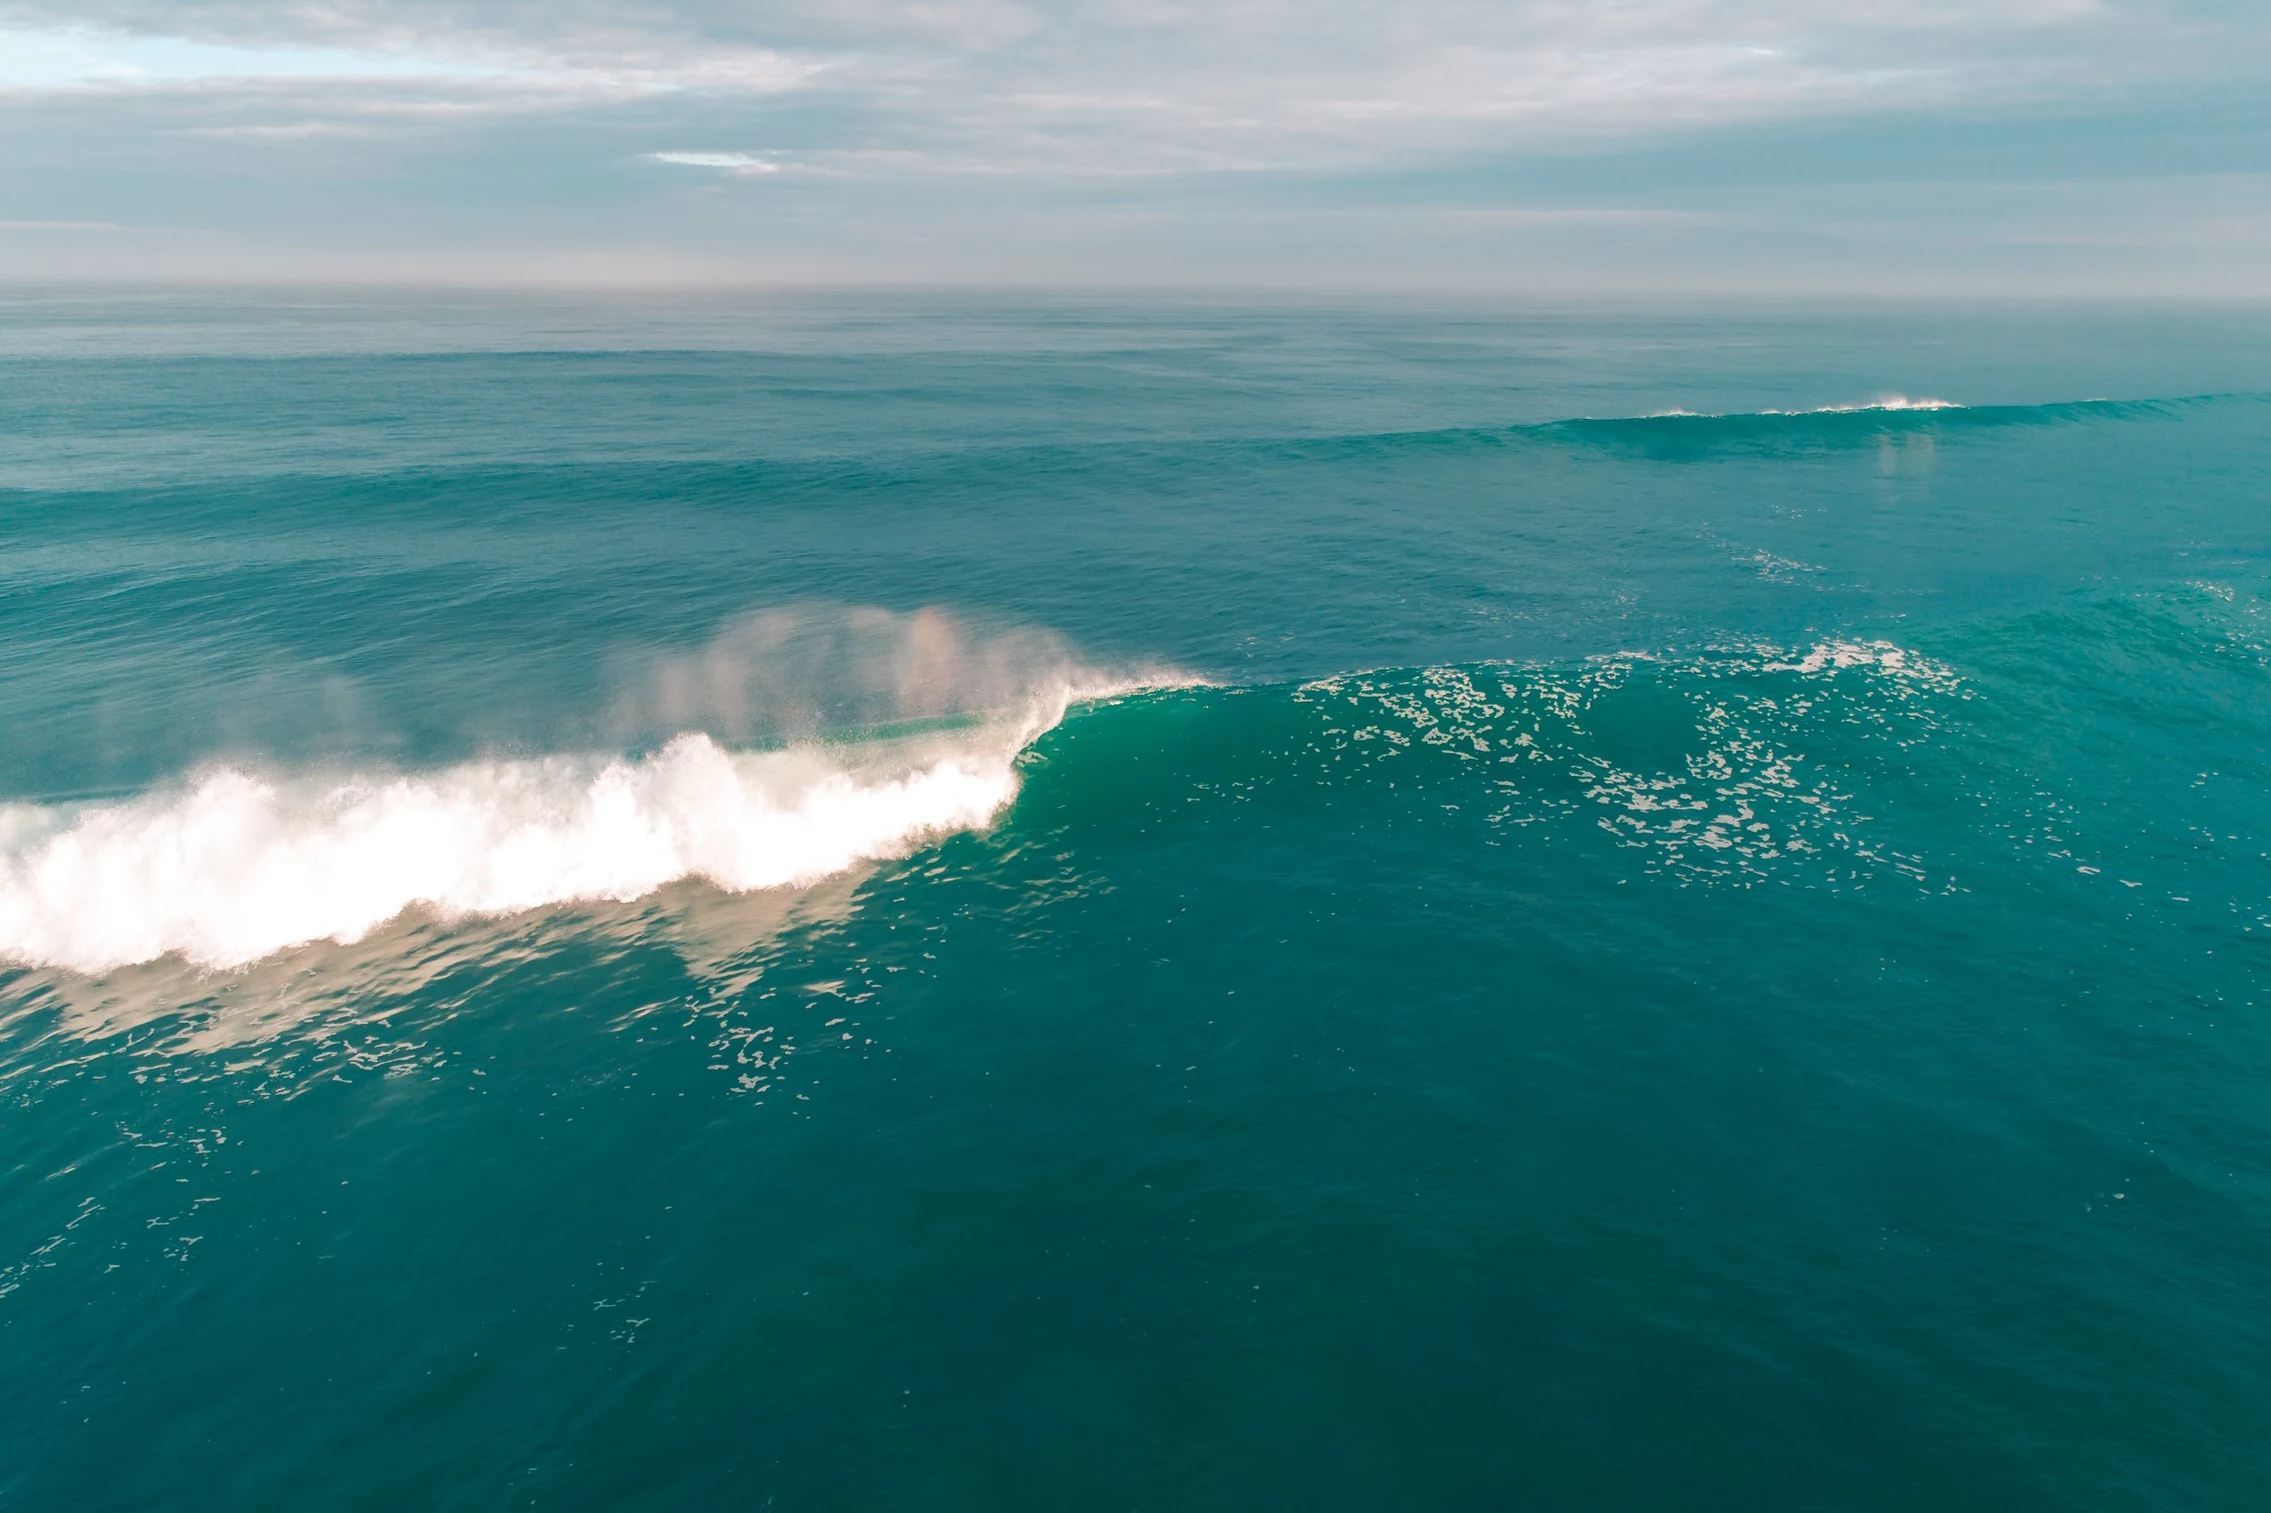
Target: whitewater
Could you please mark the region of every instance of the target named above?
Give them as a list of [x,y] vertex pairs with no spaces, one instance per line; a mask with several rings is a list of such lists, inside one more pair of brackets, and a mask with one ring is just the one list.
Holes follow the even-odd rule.
[[821,748],[741,753],[689,732],[649,756],[607,760],[567,757],[469,763],[434,773],[328,779],[218,767],[174,790],[77,808],[17,804],[0,807],[0,958],[91,973],[177,954],[204,967],[235,967],[308,941],[352,942],[416,905],[442,918],[511,913],[576,900],[631,901],[680,878],[700,878],[732,892],[808,884],[864,861],[899,854],[944,831],[985,826],[1014,796],[1016,739],[1002,738],[948,754],[902,755],[897,764],[851,763]]

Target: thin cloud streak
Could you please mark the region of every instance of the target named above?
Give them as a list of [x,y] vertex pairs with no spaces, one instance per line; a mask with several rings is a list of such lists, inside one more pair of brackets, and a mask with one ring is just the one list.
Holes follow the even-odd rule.
[[736,174],[772,175],[782,171],[782,164],[741,152],[709,152],[662,151],[647,154],[652,160],[664,164],[721,170]]

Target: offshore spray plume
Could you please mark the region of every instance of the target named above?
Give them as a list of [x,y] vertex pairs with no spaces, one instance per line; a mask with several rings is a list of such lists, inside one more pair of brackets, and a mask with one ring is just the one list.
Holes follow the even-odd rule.
[[734,747],[833,739],[927,722],[982,720],[1033,735],[1057,722],[1069,703],[1144,686],[1187,683],[1189,678],[1162,672],[1106,671],[1082,664],[1063,637],[1031,627],[984,633],[935,608],[900,614],[878,608],[808,605],[764,610],[733,620],[700,649],[625,659],[618,664],[617,689],[606,732],[614,742],[634,746],[699,729]]

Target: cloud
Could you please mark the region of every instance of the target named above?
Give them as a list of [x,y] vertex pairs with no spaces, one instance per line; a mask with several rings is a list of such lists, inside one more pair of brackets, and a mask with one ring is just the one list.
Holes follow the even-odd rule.
[[538,84],[599,94],[653,90],[725,95],[817,91],[858,124],[860,139],[835,147],[918,154],[949,167],[1051,172],[1318,169],[1426,154],[1693,129],[1745,121],[2060,98],[2207,70],[2234,73],[2271,61],[2271,26],[2247,5],[2216,8],[2173,0],[1883,0],[1869,7],[1826,7],[1808,0],[1320,0],[1297,6],[1286,0],[1105,0],[1046,6],[1012,0],[779,0],[755,5],[736,0],[350,0],[281,4],[228,0],[0,0],[20,65],[13,82],[296,75],[494,76],[501,101]]
[[[2242,172],[2271,140],[2260,82],[2271,70],[2271,9],[2254,0],[1881,0],[1862,8],[1796,0],[590,0],[0,0],[0,202],[27,219],[205,224],[253,249],[359,267],[440,267],[478,247],[487,266],[628,267],[1018,276],[1047,266],[1119,277],[1296,259],[1361,274],[1368,258],[1404,277],[1454,256],[1497,277],[1546,269],[1717,257],[1759,282],[1789,247],[1734,250],[1740,227],[1806,225],[1808,197],[1880,238],[1870,186],[1988,177],[2015,182]],[[1972,224],[1978,255],[2088,233],[2062,198],[2056,227],[2017,225],[1984,200],[1903,189],[1892,198],[1939,255]],[[2260,223],[2249,201],[2225,207],[2233,239]],[[2156,235],[2109,220],[2100,239]]]
[[168,36],[74,27],[57,31],[0,28],[0,87],[49,88],[93,85],[123,85],[238,78],[330,78],[375,79],[432,76],[455,77],[479,76],[497,71],[465,62],[442,62],[403,55],[362,53],[330,48],[286,46],[251,47]]
[[667,164],[724,170],[739,174],[765,175],[780,172],[782,165],[771,160],[740,152],[659,151],[647,154],[652,160]]

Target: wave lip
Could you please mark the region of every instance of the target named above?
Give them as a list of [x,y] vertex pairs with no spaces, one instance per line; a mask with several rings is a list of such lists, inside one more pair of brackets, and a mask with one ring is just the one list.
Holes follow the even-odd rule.
[[448,917],[506,914],[578,900],[630,901],[681,878],[704,878],[729,891],[807,885],[866,861],[904,853],[930,837],[986,825],[1015,797],[1017,753],[1035,731],[1028,723],[913,744],[734,752],[701,733],[685,733],[645,758],[479,761],[429,773],[325,781],[216,767],[177,789],[74,809],[38,805],[0,805],[0,959],[91,974],[176,954],[203,968],[233,968],[315,940],[350,943],[413,907]]

